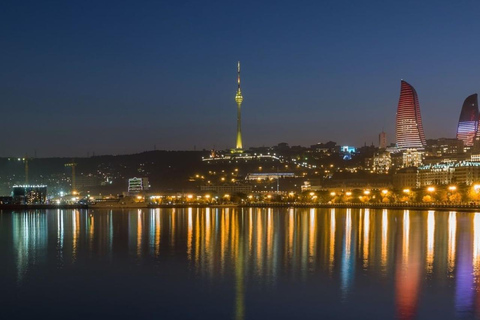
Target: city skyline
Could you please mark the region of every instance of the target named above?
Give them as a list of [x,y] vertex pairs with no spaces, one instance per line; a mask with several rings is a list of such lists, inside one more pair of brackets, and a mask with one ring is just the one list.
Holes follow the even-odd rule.
[[332,139],[340,144],[357,145],[375,143],[383,127],[389,142],[394,142],[395,114],[398,98],[397,80],[404,78],[415,85],[421,98],[426,138],[455,137],[460,103],[467,95],[478,91],[479,76],[472,67],[477,60],[478,45],[470,40],[478,23],[475,14],[480,5],[476,3],[451,4],[447,2],[388,4],[373,2],[360,7],[332,2],[312,3],[297,7],[283,1],[274,6],[246,1],[237,7],[232,4],[150,3],[139,6],[131,2],[123,2],[114,8],[106,4],[40,3],[27,1],[21,4],[9,2],[2,11],[1,27],[4,32],[4,53],[1,61],[0,100],[9,119],[3,126],[4,135],[14,133],[0,142],[0,156],[34,155],[35,149],[39,156],[84,156],[88,154],[124,154],[156,149],[177,150],[235,148],[235,109],[232,64],[240,59],[244,68],[244,88],[248,93],[242,112],[242,136],[245,148],[286,142],[292,145],[309,145]]

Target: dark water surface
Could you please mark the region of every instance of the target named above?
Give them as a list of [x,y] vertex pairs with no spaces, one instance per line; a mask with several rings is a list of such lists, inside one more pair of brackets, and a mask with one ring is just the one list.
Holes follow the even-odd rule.
[[0,213],[0,319],[294,319],[471,319],[480,316],[480,213],[427,211],[348,209],[194,209],[94,210],[48,210]]

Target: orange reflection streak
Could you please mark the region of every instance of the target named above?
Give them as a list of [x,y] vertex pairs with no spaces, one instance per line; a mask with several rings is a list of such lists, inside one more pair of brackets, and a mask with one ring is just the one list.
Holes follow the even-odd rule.
[[386,267],[387,263],[387,259],[388,241],[388,211],[387,209],[383,209],[382,216],[382,230],[381,251],[381,265],[382,267]]
[[[226,219],[224,214],[220,214],[220,223],[221,227],[220,236],[220,244],[221,250],[220,254],[221,272],[222,276],[224,274],[225,266],[225,256],[226,234],[227,230]],[[218,213],[218,208],[217,210],[217,215]]]
[[160,210],[161,209],[156,209],[155,216],[155,255],[158,256],[160,252],[161,231],[161,229]]
[[[200,220],[201,220],[197,215],[196,219],[195,236],[195,267],[197,271],[199,269],[200,249],[200,238],[201,234],[200,230]],[[223,240],[222,243],[223,245]],[[223,254],[223,249],[222,252]]]
[[290,209],[289,213],[288,232],[288,239],[287,256],[289,258],[285,260],[285,263],[288,263],[289,260],[290,262],[293,255],[293,248],[294,228],[294,209]]
[[141,254],[142,237],[143,233],[142,222],[142,211],[139,209],[137,212],[137,256],[140,256]]
[[448,224],[448,271],[452,273],[454,271],[456,255],[456,235],[457,225],[456,216],[456,212],[451,212],[449,213]]
[[473,253],[473,264],[474,276],[477,283],[477,288],[479,288],[478,286],[478,282],[480,275],[480,213],[476,212],[474,215],[474,232]]
[[193,260],[192,259],[192,251],[193,231],[193,217],[192,208],[188,208],[188,212],[187,239],[187,256],[189,261]]
[[170,238],[170,243],[173,248],[175,245],[175,226],[176,214],[175,216],[176,211],[174,207],[172,210],[171,218],[170,233],[171,237]]
[[330,229],[329,250],[329,271],[332,272],[333,270],[335,255],[335,234],[336,224],[335,213],[335,209],[332,208],[330,211]]
[[253,247],[253,210],[251,207],[249,210],[248,217],[249,215],[248,229],[248,252],[249,252],[248,256],[249,258],[252,252]]
[[474,226],[473,230],[474,234],[473,250],[473,269],[474,283],[476,291],[475,312],[476,318],[479,319],[480,309],[480,213],[476,212],[474,215]]
[[302,250],[301,251],[301,266],[302,276],[305,281],[306,277],[307,270],[308,254],[308,217],[306,213],[302,213],[301,224],[301,228],[300,230],[305,232],[299,233],[302,235],[301,246]]
[[[224,245],[225,250],[224,257],[227,258],[227,253],[231,246],[232,240],[232,233],[231,227],[232,221],[234,221],[233,217],[231,218],[229,210],[229,208],[225,208],[223,212],[224,212],[225,220],[225,246]],[[231,250],[230,252],[230,256],[232,254]]]
[[420,281],[421,260],[420,243],[419,230],[413,234],[412,249],[409,248],[410,244],[409,238],[410,236],[410,222],[409,211],[405,209],[404,213],[403,226],[401,256],[400,266],[396,269],[395,286],[396,295],[397,317],[400,319],[411,319],[415,317],[417,307]]
[[76,260],[77,253],[78,249],[78,241],[80,233],[80,215],[78,210],[74,210],[72,216],[72,227],[73,231],[72,244],[72,262],[75,262]]
[[267,219],[267,226],[266,224],[267,231],[267,235],[266,233],[267,239],[267,244],[266,249],[267,253],[266,260],[267,265],[267,269],[269,272],[272,270],[273,256],[273,224],[272,213],[272,209],[268,208]]
[[402,249],[403,254],[402,258],[405,263],[408,263],[409,255],[409,243],[410,227],[410,223],[409,210],[405,210],[404,212],[403,223],[403,251]]
[[236,291],[235,304],[235,319],[242,320],[244,319],[245,309],[245,279],[244,281],[245,273],[245,263],[244,258],[245,258],[243,232],[237,232],[237,239],[235,239],[236,247],[236,255],[234,260],[235,272]]
[[309,231],[308,248],[308,256],[310,260],[310,261],[314,262],[315,249],[316,231],[316,218],[315,209],[311,209],[310,212]]
[[432,273],[433,269],[434,255],[434,247],[435,225],[435,211],[428,211],[427,228],[427,246],[426,267],[427,273]]
[[212,239],[211,233],[212,227],[211,229],[210,214],[210,208],[207,208],[205,214],[205,225],[206,229],[205,240],[205,252],[207,256],[206,255],[207,259],[210,255],[211,237]]
[[94,217],[95,216],[91,215],[89,217],[89,230],[88,234],[89,240],[89,247],[91,253],[93,248],[94,228]]
[[257,252],[256,263],[257,261],[257,274],[261,274],[262,268],[263,270],[263,261],[262,257],[263,253],[263,240],[262,242],[263,229],[261,217],[261,214],[257,214],[256,242]]
[[370,213],[369,209],[365,209],[364,219],[364,223],[363,244],[363,267],[366,268],[368,267],[369,259],[369,242],[370,222]]

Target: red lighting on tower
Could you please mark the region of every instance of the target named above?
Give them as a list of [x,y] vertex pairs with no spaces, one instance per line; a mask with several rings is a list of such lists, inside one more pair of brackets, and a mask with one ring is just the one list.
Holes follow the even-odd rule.
[[421,116],[419,103],[417,94],[413,86],[402,80],[401,83],[401,89],[396,118],[396,133],[397,147],[402,150],[409,149],[424,149],[426,142]]

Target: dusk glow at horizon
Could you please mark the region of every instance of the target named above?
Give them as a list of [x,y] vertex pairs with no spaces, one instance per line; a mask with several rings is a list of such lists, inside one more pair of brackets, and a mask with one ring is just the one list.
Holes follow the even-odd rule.
[[456,137],[459,116],[465,98],[480,91],[480,74],[476,69],[480,44],[475,41],[479,23],[480,2],[408,1],[397,2],[371,1],[357,4],[337,1],[260,3],[255,1],[229,2],[94,2],[8,1],[0,11],[1,49],[0,97],[3,113],[2,131],[5,138],[0,140],[0,157],[18,157],[38,153],[38,157],[59,156],[69,157],[96,154],[123,154],[154,150],[232,149],[236,147],[237,117],[237,62],[241,60],[242,72],[241,135],[243,148],[275,145],[281,142],[306,146],[331,140],[341,145],[357,146],[377,144],[379,132],[386,131],[388,144],[395,142],[395,119],[399,96],[398,84],[403,78],[417,90],[426,139]]

